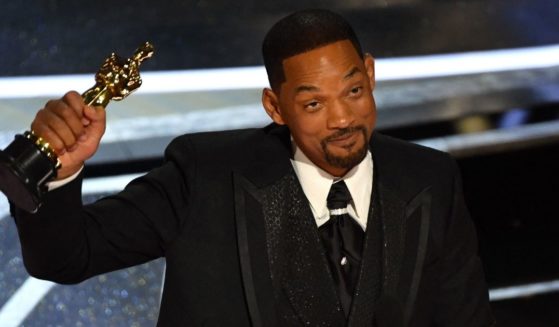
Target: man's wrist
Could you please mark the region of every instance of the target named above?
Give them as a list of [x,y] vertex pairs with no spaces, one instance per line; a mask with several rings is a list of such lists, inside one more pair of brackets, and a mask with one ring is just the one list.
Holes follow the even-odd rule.
[[69,183],[75,179],[76,179],[83,169],[83,164],[78,170],[69,176],[59,179],[50,182],[46,184],[49,192],[55,189],[63,186]]
[[69,177],[74,175],[82,170],[85,162],[81,162],[71,166],[63,165],[62,166],[57,172],[57,176],[55,180],[63,180]]

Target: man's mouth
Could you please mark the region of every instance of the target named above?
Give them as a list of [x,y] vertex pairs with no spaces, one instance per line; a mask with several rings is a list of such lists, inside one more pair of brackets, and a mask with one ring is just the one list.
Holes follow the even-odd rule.
[[359,134],[364,132],[364,128],[361,126],[351,127],[346,129],[340,130],[331,135],[324,140],[326,144],[331,144],[335,146],[344,147],[350,147],[354,145],[357,140]]
[[345,147],[354,144],[356,140],[355,141],[356,136],[357,138],[358,132],[354,131],[356,132],[349,132],[345,134],[335,138],[329,138],[328,143],[337,146]]

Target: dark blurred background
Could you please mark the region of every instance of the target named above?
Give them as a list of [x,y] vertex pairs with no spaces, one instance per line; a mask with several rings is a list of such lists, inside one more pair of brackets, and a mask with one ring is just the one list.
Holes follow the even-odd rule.
[[[403,78],[383,78],[379,71],[379,84],[375,94],[379,107],[378,131],[446,151],[455,156],[462,171],[466,199],[478,231],[481,254],[491,292],[493,307],[501,326],[559,326],[559,247],[556,243],[559,221],[555,203],[559,190],[559,67],[559,4],[552,0],[486,1],[419,0],[275,1],[133,1],[125,3],[105,0],[89,1],[24,0],[3,3],[0,8],[0,87],[7,87],[24,77],[40,78],[63,74],[93,74],[106,55],[112,51],[127,56],[142,42],[149,40],[156,46],[156,55],[144,67],[146,72],[190,71],[262,65],[260,46],[264,34],[275,21],[294,10],[310,7],[328,8],[339,12],[352,23],[365,49],[378,58],[378,66],[399,58],[412,62],[438,55],[470,54],[476,51],[481,64],[493,55],[511,51],[519,65],[505,69],[443,75],[409,75]],[[159,164],[164,147],[173,136],[184,132],[262,126],[267,120],[259,106],[260,88],[226,88],[222,90],[175,91],[171,93],[141,93],[110,109],[107,141],[86,170],[91,187],[84,192],[86,202],[115,191],[132,175],[142,173]],[[138,267],[100,276],[77,286],[59,286],[31,279],[23,268],[16,232],[8,213],[5,199],[0,194],[0,326],[154,326],[157,317],[163,262],[157,261]],[[16,133],[26,129],[35,112],[49,96],[41,95],[0,96],[0,146],[4,148]],[[538,57],[525,56],[519,49],[538,49]]]
[[352,23],[366,49],[379,58],[511,48],[556,44],[559,38],[558,7],[556,1],[528,0],[507,1],[487,0],[458,1],[440,0],[423,1],[415,0],[357,0],[337,1],[333,0],[269,1],[244,0],[240,1],[214,0],[183,1],[171,0],[156,2],[144,0],[118,3],[108,0],[78,2],[58,0],[24,0],[17,2],[7,2],[2,5],[0,39],[2,58],[0,69],[0,76],[90,73],[99,63],[100,53],[111,51],[125,54],[147,39],[158,46],[158,54],[146,69],[159,70],[262,65],[260,54],[261,40],[271,24],[294,10],[312,7],[329,8],[342,14]]

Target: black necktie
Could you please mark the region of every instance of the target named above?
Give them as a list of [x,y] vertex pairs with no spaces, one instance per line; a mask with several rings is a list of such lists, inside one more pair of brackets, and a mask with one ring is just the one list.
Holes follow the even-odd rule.
[[319,233],[325,248],[328,261],[340,298],[346,317],[348,316],[354,291],[358,280],[360,263],[361,263],[361,254],[363,246],[364,232],[360,225],[347,213],[347,207],[351,199],[351,195],[344,181],[341,181],[333,184],[327,198],[327,206],[330,212],[330,220],[319,228]]

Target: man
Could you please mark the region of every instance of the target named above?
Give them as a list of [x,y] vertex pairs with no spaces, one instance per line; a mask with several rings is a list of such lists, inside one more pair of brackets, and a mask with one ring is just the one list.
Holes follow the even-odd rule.
[[463,201],[457,167],[446,154],[398,141],[373,132],[376,116],[372,92],[374,88],[374,59],[363,51],[349,24],[338,15],[321,9],[294,13],[273,26],[264,40],[263,52],[271,88],[263,90],[262,103],[274,122],[266,128],[180,136],[165,150],[165,164],[127,186],[123,192],[83,207],[81,203],[81,166],[96,150],[105,127],[105,111],[85,106],[78,94],[70,91],[62,99],[49,102],[38,114],[31,127],[52,144],[62,160],[62,170],[36,215],[11,208],[18,226],[25,263],[31,275],[61,283],[75,283],[104,272],[131,266],[164,256],[167,266],[158,326],[490,326],[493,322],[476,245],[475,233]]

